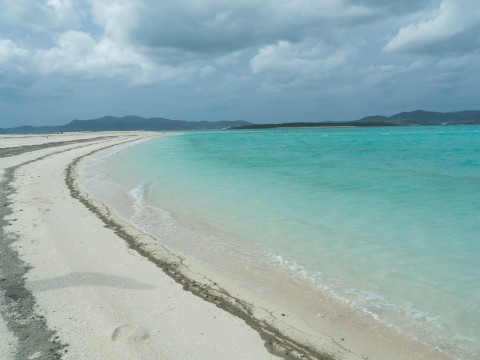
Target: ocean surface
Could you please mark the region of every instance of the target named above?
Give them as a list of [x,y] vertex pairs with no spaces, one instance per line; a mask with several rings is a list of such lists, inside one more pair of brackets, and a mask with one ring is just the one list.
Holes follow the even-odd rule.
[[289,292],[285,284],[293,284],[299,305],[303,297],[315,300],[315,292],[324,293],[381,322],[411,335],[460,359],[480,359],[480,127],[470,126],[438,127],[279,129],[270,130],[186,132],[158,138],[132,146],[106,151],[88,164],[87,190],[123,212],[135,224],[156,237],[158,241],[180,253],[194,258],[261,296]]

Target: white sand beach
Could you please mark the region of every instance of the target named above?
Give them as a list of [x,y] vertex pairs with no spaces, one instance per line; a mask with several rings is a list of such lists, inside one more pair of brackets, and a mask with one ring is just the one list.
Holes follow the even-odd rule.
[[90,198],[82,191],[78,168],[87,155],[110,146],[161,135],[157,133],[127,132],[113,133],[78,133],[30,136],[0,136],[0,173],[2,177],[2,221],[0,271],[0,359],[277,359],[407,359],[448,358],[420,346],[412,354],[410,344],[387,341],[388,346],[357,346],[362,352],[351,349],[326,335],[295,325],[296,320],[279,319],[270,309],[252,305],[231,287],[203,274],[193,262],[173,254],[151,238],[118,217],[102,204]]

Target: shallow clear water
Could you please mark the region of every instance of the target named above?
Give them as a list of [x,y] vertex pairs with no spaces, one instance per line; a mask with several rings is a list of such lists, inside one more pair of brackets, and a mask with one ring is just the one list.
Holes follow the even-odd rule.
[[252,281],[226,269],[234,262],[252,270],[258,277],[267,276],[271,268],[258,266],[262,261],[337,297],[382,321],[414,335],[421,340],[465,359],[478,358],[480,350],[480,127],[440,127],[282,129],[254,131],[191,132],[152,140],[93,163],[91,172],[102,175],[88,183],[92,191],[100,189],[128,193],[134,203],[131,219],[172,248],[206,262],[214,258],[217,267],[240,283]]

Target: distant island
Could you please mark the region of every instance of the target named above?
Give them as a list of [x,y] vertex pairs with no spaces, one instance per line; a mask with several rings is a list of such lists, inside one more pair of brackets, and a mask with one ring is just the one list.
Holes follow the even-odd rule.
[[192,121],[174,120],[162,118],[144,118],[136,116],[130,116],[118,117],[107,116],[90,120],[74,120],[64,125],[54,126],[42,126],[38,127],[32,126],[23,126],[11,128],[0,128],[0,134],[29,134],[38,133],[43,134],[48,133],[71,132],[100,131],[157,131],[202,130],[210,130],[223,129],[248,125],[252,125],[252,123],[244,121],[217,121],[213,122],[207,121]]
[[23,126],[11,128],[0,128],[0,134],[33,134],[38,133],[43,134],[65,132],[108,131],[133,131],[137,130],[150,131],[173,131],[196,130],[211,130],[230,129],[235,130],[248,129],[291,128],[349,126],[361,127],[370,126],[404,126],[427,125],[480,125],[480,110],[449,112],[444,113],[418,110],[409,112],[402,112],[389,117],[378,115],[365,117],[359,120],[345,121],[299,122],[256,124],[242,120],[234,121],[192,121],[174,120],[162,118],[144,118],[136,116],[115,117],[107,116],[90,120],[74,120],[64,125],[54,126]]
[[480,125],[480,111],[476,110],[472,111],[466,111],[450,112],[444,113],[419,110],[408,112],[402,112],[389,117],[378,115],[365,117],[359,120],[347,121],[302,122],[277,123],[271,124],[250,124],[237,126],[231,128],[236,130],[245,129],[259,129],[282,128],[328,127],[349,126],[357,127],[400,126],[415,126],[422,125],[426,126],[443,125]]

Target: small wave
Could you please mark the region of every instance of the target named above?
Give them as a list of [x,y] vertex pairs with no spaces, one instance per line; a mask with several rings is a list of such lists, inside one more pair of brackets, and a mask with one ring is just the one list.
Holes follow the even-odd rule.
[[313,283],[320,274],[320,273],[311,274],[311,272],[305,267],[297,262],[295,259],[291,260],[285,260],[281,255],[268,254],[267,259],[271,262],[282,268],[286,269],[292,272],[293,274],[300,275],[303,279],[308,280]]
[[295,278],[303,279],[325,294],[357,310],[382,324],[399,332],[408,334],[418,341],[438,346],[440,351],[455,349],[450,339],[455,338],[457,342],[468,343],[473,339],[459,334],[453,335],[449,326],[440,317],[416,308],[413,303],[395,304],[385,297],[372,291],[360,291],[355,288],[346,286],[342,281],[332,278],[321,272],[312,272],[295,260],[286,259],[278,254],[268,254],[268,260]]
[[441,322],[440,317],[431,315],[427,312],[418,309],[413,306],[413,304],[409,303],[405,303],[402,310],[404,311],[407,316],[408,317],[414,320],[422,320],[432,324],[439,329],[443,329],[444,327]]
[[146,182],[141,182],[138,186],[130,190],[129,194],[133,199],[134,200],[133,205],[135,211],[135,215],[136,215],[142,211],[142,210],[145,206],[145,197],[146,189],[147,185]]
[[140,228],[147,233],[154,236],[157,228],[161,227],[165,229],[173,226],[177,224],[170,213],[166,210],[157,206],[152,206],[147,203],[149,195],[151,184],[147,182],[141,182],[139,185],[129,191],[129,195],[133,200],[133,206],[134,212],[131,219],[130,219],[134,225]]

